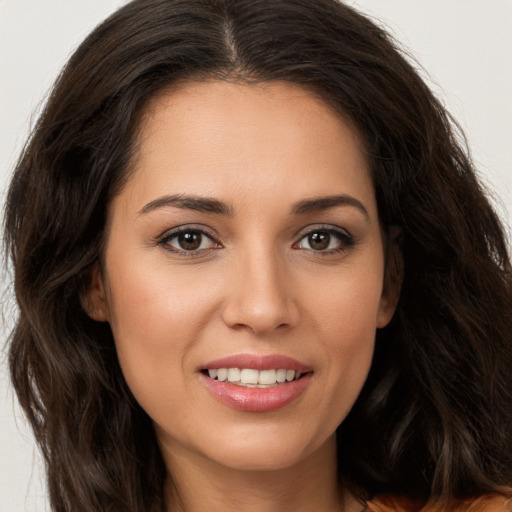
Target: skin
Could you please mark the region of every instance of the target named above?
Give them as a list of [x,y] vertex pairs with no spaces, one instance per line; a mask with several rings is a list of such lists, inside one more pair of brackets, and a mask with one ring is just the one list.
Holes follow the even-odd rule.
[[[386,326],[395,311],[398,292],[385,282],[385,256],[373,185],[359,138],[352,126],[314,95],[292,84],[272,83],[253,85],[213,81],[190,84],[161,94],[148,105],[140,130],[138,153],[130,180],[111,204],[103,269],[97,269],[87,300],[90,316],[111,324],[123,373],[133,394],[153,420],[166,465],[174,480],[167,485],[169,506],[188,511],[228,511],[358,511],[362,505],[337,486],[335,431],[351,409],[366,379],[372,359],[376,329]],[[289,355],[314,369],[307,388],[299,398],[277,411],[259,413],[236,410],[216,400],[206,389],[197,368],[215,359],[239,353]],[[185,206],[166,204],[160,198],[177,194],[214,199],[226,205],[227,213],[202,211]],[[172,231],[177,227],[206,231],[198,251],[185,251]],[[334,195],[346,198],[342,203],[297,212],[297,203]],[[312,245],[308,233],[327,234],[331,238],[327,248]]]

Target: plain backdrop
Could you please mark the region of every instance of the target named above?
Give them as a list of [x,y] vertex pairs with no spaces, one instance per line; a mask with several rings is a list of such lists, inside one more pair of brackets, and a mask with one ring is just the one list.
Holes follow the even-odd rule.
[[[415,57],[436,94],[440,97],[465,129],[481,175],[506,223],[512,223],[512,0],[348,0],[350,4],[378,19]],[[125,2],[118,0],[0,0],[0,187],[2,204],[9,175],[52,82],[72,51],[96,24]],[[1,351],[0,364],[0,512],[42,512],[47,510],[44,481],[39,453],[23,418],[16,405],[7,375],[5,351]],[[5,322],[2,332],[2,347],[12,320],[12,303],[8,291],[3,293]],[[8,274],[2,276],[2,291],[9,286],[10,279]]]

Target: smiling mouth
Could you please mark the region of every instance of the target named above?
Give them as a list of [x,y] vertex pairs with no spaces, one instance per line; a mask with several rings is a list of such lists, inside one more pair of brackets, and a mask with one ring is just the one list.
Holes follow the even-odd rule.
[[308,372],[300,372],[290,369],[275,369],[259,370],[247,368],[219,368],[203,370],[203,373],[212,379],[217,381],[230,383],[238,386],[250,388],[270,388],[280,386],[298,380]]

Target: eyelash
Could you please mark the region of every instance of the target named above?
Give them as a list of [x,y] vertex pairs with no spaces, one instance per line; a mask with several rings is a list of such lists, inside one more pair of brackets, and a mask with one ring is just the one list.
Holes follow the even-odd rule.
[[299,240],[293,245],[295,247],[310,236],[314,234],[326,234],[337,239],[340,243],[340,247],[324,250],[304,249],[308,250],[316,255],[323,256],[329,256],[329,255],[342,253],[348,251],[356,245],[356,240],[354,236],[344,229],[334,227],[330,225],[318,225],[309,227],[301,236]]
[[[195,257],[200,255],[209,253],[210,251],[222,248],[222,244],[217,241],[213,234],[202,228],[190,226],[176,228],[158,238],[157,244],[166,250],[184,257]],[[302,233],[298,241],[293,244],[293,248],[300,250],[299,244],[314,234],[325,234],[329,236],[329,245],[333,237],[339,241],[340,247],[322,250],[308,249],[303,249],[319,256],[327,256],[342,253],[347,251],[356,245],[355,237],[345,230],[340,228],[335,228],[330,225],[319,225],[310,227],[307,231]],[[208,239],[215,246],[206,248],[201,248],[190,250],[172,247],[170,242],[180,236],[180,235],[191,234],[199,235]],[[201,246],[204,240],[200,240]]]
[[[164,247],[165,250],[186,257],[192,257],[221,248],[222,246],[211,233],[202,228],[190,226],[176,228],[166,233],[158,239],[157,244]],[[210,240],[215,246],[207,248],[190,250],[175,248],[170,245],[171,240],[188,233],[189,234],[197,234]],[[203,242],[201,239],[201,245]]]

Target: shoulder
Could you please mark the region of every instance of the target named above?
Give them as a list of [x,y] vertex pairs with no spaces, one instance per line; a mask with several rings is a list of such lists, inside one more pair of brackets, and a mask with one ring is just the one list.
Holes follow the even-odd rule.
[[394,496],[382,496],[368,502],[365,512],[491,512],[512,512],[512,496],[507,497],[495,494],[489,494],[471,499],[459,500],[449,507],[441,503],[431,504],[423,504]]

